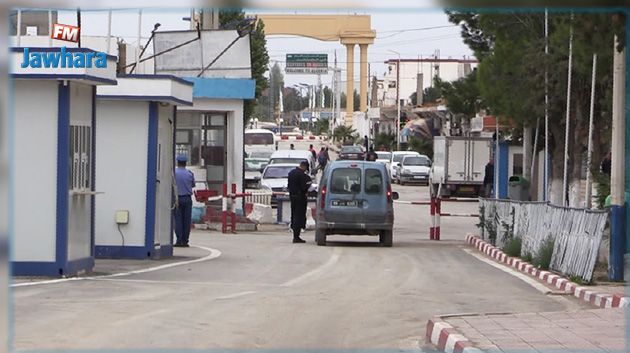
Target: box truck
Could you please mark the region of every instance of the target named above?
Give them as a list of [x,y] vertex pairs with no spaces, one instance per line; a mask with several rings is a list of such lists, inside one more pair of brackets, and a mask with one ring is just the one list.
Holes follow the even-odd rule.
[[430,173],[429,180],[434,194],[440,189],[440,196],[479,196],[483,183],[485,167],[492,155],[492,139],[483,137],[437,136],[434,139],[433,164]]

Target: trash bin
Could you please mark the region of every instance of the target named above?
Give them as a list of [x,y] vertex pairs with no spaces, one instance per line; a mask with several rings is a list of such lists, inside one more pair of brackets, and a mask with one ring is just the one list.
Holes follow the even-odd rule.
[[529,201],[530,197],[529,192],[530,194],[530,188],[529,181],[523,177],[514,175],[510,177],[508,181],[508,198],[514,200],[525,201]]

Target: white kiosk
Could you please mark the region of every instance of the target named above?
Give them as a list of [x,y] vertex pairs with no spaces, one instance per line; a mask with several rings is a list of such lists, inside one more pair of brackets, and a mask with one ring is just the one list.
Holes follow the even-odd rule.
[[[94,205],[96,190],[94,186],[95,162],[94,158],[96,85],[116,85],[116,57],[99,53],[105,60],[105,65],[87,65],[84,59],[95,56],[97,52],[86,48],[47,48],[11,48],[10,66],[13,88],[13,129],[10,133],[13,137],[10,155],[12,173],[10,180],[13,197],[13,213],[10,220],[13,230],[11,245],[11,263],[13,275],[44,276],[67,276],[90,270],[94,267]],[[59,54],[63,63],[27,66],[22,65],[24,57],[38,52],[39,57],[53,58]],[[75,65],[67,65],[71,60]]]
[[193,83],[168,75],[127,75],[118,77],[118,86],[99,87],[97,91],[96,148],[97,154],[96,189],[105,193],[96,200],[96,258],[132,258],[139,259],[171,257],[173,250],[172,245],[173,231],[172,216],[175,143],[176,105],[192,105],[193,93]]

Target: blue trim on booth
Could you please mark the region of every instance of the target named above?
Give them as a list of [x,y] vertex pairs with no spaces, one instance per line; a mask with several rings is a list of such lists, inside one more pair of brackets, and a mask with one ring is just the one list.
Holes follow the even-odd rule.
[[255,80],[251,79],[212,78],[184,78],[187,80],[194,83],[193,90],[193,98],[199,98],[226,99],[254,99],[255,95]]
[[111,85],[117,85],[117,81],[115,80],[84,74],[26,74],[14,73],[9,76],[15,79],[42,79],[65,80],[82,80]]
[[191,86],[195,84],[183,78],[177,76],[165,74],[120,74],[116,77],[121,78],[127,78],[150,79],[170,79],[177,82]]
[[59,271],[60,269],[57,262],[50,262],[28,261],[11,261],[11,272],[12,276],[39,276],[58,277],[60,276]]
[[104,258],[119,259],[123,258],[136,259],[150,259],[152,255],[152,249],[149,249],[145,246],[113,246],[97,245],[95,248],[95,253],[97,258]]
[[[96,94],[97,90],[96,86],[92,86],[92,113],[91,122],[92,126],[91,133],[92,131],[91,142],[91,178],[91,191],[94,192],[96,183],[96,114]],[[91,233],[90,256],[93,257],[95,256],[95,204],[96,198],[94,194],[91,197]]]
[[[173,169],[175,168],[176,142],[177,120],[177,107],[173,107],[172,141],[172,145],[171,164]],[[174,236],[174,212],[172,210],[170,220],[169,244],[171,247],[171,251],[169,257],[172,256],[173,251],[172,247]],[[176,199],[177,195],[175,193],[173,188],[171,188],[171,204],[177,201]]]
[[[25,48],[29,48],[29,52],[59,52],[61,49],[61,47],[11,47],[9,52],[22,52],[23,54]],[[88,52],[97,53],[105,53],[107,60],[117,60],[116,56],[102,52],[94,50],[90,48],[80,47],[65,47],[65,51],[69,53],[90,53]]]
[[194,102],[184,100],[171,96],[133,95],[98,95],[97,98],[105,100],[119,100],[142,101],[166,101],[173,104],[178,105],[192,106]]
[[158,107],[156,101],[149,102],[148,133],[147,175],[146,194],[146,212],[145,235],[145,244],[146,250],[152,253],[154,250],[155,230],[156,210],[157,157],[158,121]]
[[57,167],[56,200],[56,250],[55,260],[58,270],[57,275],[63,275],[67,274],[68,257],[68,224],[69,202],[69,168],[68,163],[69,147],[70,113],[70,83],[59,82],[58,87],[58,106]]

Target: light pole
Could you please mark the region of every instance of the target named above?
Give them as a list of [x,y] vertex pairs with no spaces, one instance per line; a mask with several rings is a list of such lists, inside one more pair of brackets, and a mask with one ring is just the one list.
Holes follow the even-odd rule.
[[400,101],[399,97],[400,91],[400,62],[401,60],[400,53],[391,49],[387,50],[393,53],[398,55],[397,65],[396,66],[396,104],[397,108],[396,125],[396,136],[397,150],[400,150]]
[[280,137],[282,137],[282,130],[283,132],[282,126],[283,122],[283,118],[279,118],[280,127],[279,129],[280,133]]

